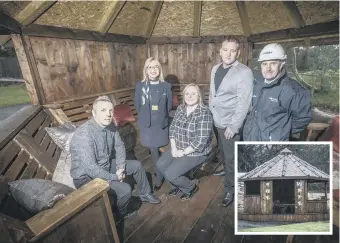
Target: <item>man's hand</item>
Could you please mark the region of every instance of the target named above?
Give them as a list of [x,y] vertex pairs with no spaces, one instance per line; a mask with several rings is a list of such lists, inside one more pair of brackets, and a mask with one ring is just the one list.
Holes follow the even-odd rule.
[[116,173],[118,177],[119,182],[120,181],[124,181],[123,180],[125,177],[125,170],[124,169],[120,169],[116,171]]
[[226,138],[226,139],[230,139],[233,138],[234,134],[233,130],[232,132],[231,129],[227,127],[224,134]]

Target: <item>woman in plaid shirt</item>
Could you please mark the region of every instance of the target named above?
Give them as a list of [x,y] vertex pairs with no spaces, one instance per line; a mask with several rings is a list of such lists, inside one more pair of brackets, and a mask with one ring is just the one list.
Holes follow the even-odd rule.
[[182,200],[189,200],[198,190],[196,183],[184,176],[187,172],[203,163],[212,149],[212,139],[213,119],[209,110],[206,106],[203,105],[203,99],[199,87],[195,84],[188,84],[183,91],[184,102],[177,109],[173,120],[170,127],[169,135],[171,146],[160,158],[157,163],[157,168],[164,176],[169,183],[171,187],[169,195],[174,196],[181,190],[183,194],[181,197]]

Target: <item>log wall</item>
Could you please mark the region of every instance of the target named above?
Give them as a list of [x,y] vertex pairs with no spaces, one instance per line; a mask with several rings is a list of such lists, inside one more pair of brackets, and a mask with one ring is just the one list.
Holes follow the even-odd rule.
[[142,77],[142,70],[146,57],[147,59],[146,45],[128,44],[88,41],[51,38],[35,37],[25,37],[26,42],[14,42],[17,50],[19,44],[24,45],[27,56],[32,57],[28,61],[26,57],[22,58],[18,55],[19,63],[24,67],[26,62],[31,61],[30,66],[30,73],[23,73],[24,80],[31,80],[30,74],[34,76],[35,86],[33,89],[38,89],[42,98],[42,103],[50,103],[62,101],[71,98],[79,98],[87,95],[101,93],[123,88],[134,87],[135,83]]
[[[164,76],[171,74],[176,75],[181,83],[194,83],[206,84],[210,83],[210,75],[212,67],[221,61],[219,53],[222,39],[214,43],[207,43],[147,44],[128,44],[92,41],[76,40],[28,36],[12,35],[13,41],[25,81],[33,104],[47,104],[64,101],[71,98],[75,99],[90,95],[114,91],[118,89],[133,88],[136,82],[142,78],[142,71],[145,61],[149,55],[159,59],[163,67]],[[251,57],[252,46],[246,42],[241,42],[240,48],[241,52],[239,59],[243,64]]]
[[[181,83],[189,83],[193,82],[198,83],[210,83],[210,76],[212,67],[222,61],[221,60],[219,52],[222,43],[193,43],[191,44],[149,44],[150,51],[150,55],[158,59],[163,67],[164,77],[168,74],[172,74],[176,75]],[[248,59],[250,59],[252,50],[250,45],[247,43],[241,43],[240,47],[241,53],[239,59],[242,63],[247,63]]]
[[329,214],[325,214],[321,213],[317,214],[313,214],[298,214],[300,215],[292,214],[287,214],[283,215],[275,214],[264,215],[244,214],[238,214],[238,219],[240,220],[259,221],[266,222],[270,221],[281,222],[303,222],[316,221],[320,221],[329,220]]
[[259,196],[244,196],[244,213],[251,214],[261,214],[261,197]]

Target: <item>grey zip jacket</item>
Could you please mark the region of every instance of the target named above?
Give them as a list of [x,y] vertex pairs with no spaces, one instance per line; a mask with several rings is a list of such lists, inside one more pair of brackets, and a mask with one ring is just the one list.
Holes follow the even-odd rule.
[[226,76],[225,76],[216,93],[215,90],[215,82],[214,80],[216,72],[221,63],[214,66],[211,72],[210,90],[209,99],[209,108],[213,116],[215,126],[222,129],[229,128],[236,134],[240,129],[249,110],[251,102],[253,86],[253,74],[250,68],[239,62],[235,61],[232,65]]

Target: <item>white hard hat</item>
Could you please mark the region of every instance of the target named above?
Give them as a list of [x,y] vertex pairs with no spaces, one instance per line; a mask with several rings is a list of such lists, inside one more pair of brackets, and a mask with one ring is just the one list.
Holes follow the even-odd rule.
[[258,61],[260,62],[264,61],[273,60],[283,60],[287,59],[287,57],[283,48],[280,44],[276,43],[272,43],[267,45],[261,50]]

